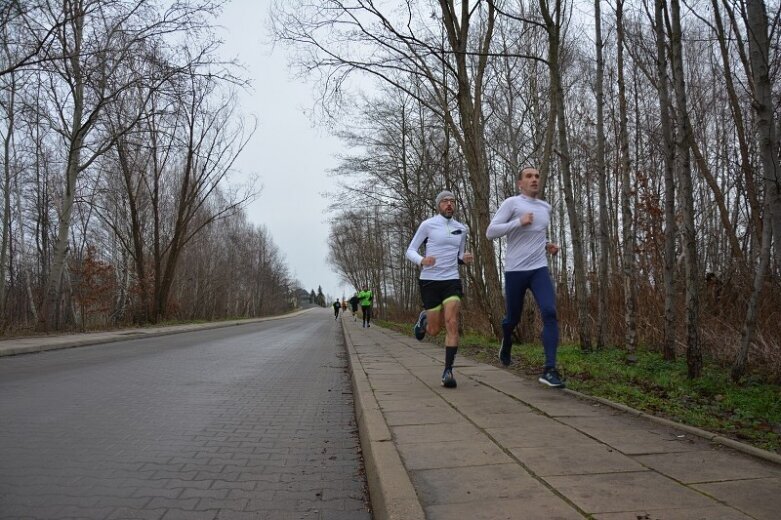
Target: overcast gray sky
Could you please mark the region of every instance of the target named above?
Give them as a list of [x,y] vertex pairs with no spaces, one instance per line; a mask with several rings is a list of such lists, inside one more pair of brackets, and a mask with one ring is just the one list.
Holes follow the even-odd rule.
[[321,285],[327,295],[341,297],[343,292],[349,297],[353,289],[340,282],[327,261],[328,217],[325,211],[330,202],[320,195],[333,187],[326,171],[337,165],[336,155],[340,150],[340,142],[320,128],[315,128],[305,113],[313,107],[314,95],[312,85],[293,79],[288,66],[288,57],[282,47],[273,48],[270,42],[268,14],[269,0],[230,0],[217,24],[224,27],[218,31],[225,43],[222,54],[227,57],[235,57],[244,65],[253,85],[252,91],[239,93],[243,113],[255,115],[260,123],[257,131],[237,162],[236,168],[246,174],[257,173],[262,190],[259,198],[247,208],[252,223],[264,224],[284,256],[291,272],[308,291]]

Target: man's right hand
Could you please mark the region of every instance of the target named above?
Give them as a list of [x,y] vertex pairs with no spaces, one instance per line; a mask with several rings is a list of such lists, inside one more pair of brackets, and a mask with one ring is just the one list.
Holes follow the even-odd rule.
[[436,261],[435,257],[431,256],[425,256],[421,262],[422,267],[423,266],[431,266],[435,265]]

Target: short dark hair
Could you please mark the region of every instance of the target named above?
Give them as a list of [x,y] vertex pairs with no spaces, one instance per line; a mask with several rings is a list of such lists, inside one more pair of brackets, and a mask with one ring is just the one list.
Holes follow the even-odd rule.
[[523,173],[527,170],[535,170],[539,172],[538,168],[535,167],[530,165],[528,165],[521,168],[517,176],[517,180],[521,180],[523,177]]

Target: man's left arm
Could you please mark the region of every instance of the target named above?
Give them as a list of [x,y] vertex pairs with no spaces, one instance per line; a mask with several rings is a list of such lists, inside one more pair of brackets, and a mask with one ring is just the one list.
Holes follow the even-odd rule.
[[473,260],[473,256],[471,252],[466,251],[466,243],[467,233],[465,228],[464,230],[459,247],[458,260],[459,265],[467,264],[471,264]]

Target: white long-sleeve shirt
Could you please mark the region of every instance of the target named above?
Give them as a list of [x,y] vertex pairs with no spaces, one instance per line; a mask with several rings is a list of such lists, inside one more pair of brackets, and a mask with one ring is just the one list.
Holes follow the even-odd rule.
[[[467,227],[452,218],[448,219],[439,214],[422,222],[413,237],[406,252],[407,259],[419,266],[424,257],[429,256],[435,257],[436,261],[433,266],[422,266],[419,278],[423,280],[450,280],[459,278],[458,265],[458,260],[463,258],[465,250]],[[425,255],[420,255],[418,251],[425,242]]]
[[[544,201],[523,195],[517,195],[506,199],[500,206],[491,221],[486,232],[487,239],[495,239],[506,235],[507,243],[504,266],[505,272],[534,270],[548,265],[546,253],[547,231],[550,221],[551,205]],[[520,223],[521,217],[528,213],[533,213],[534,217],[531,224],[524,226]]]

